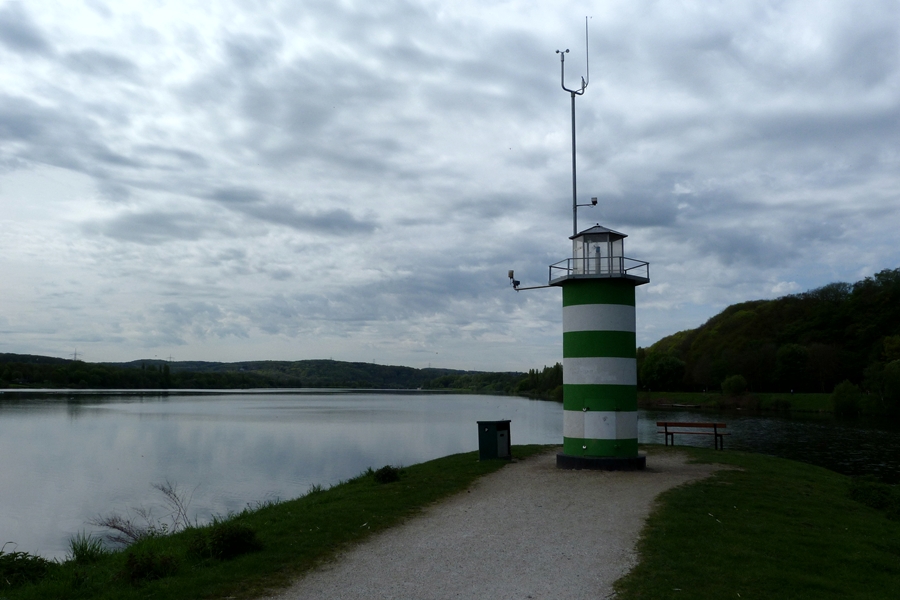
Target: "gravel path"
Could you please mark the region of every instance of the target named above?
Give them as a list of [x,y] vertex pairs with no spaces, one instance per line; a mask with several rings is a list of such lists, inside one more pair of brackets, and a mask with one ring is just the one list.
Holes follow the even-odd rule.
[[476,482],[470,489],[432,507],[402,525],[376,535],[296,582],[272,600],[327,599],[528,599],[598,599],[613,596],[612,584],[636,564],[636,544],[639,533],[657,495],[672,487],[708,476],[719,467],[712,465],[685,464],[686,456],[675,453],[650,454],[645,472],[566,471],[555,468],[555,452],[512,463]]

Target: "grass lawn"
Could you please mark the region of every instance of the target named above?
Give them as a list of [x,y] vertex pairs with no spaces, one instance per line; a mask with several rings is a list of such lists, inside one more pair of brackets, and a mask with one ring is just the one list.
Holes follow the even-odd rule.
[[900,522],[849,498],[849,478],[819,467],[761,455],[679,447],[698,461],[729,464],[738,469],[721,471],[709,479],[665,492],[646,526],[639,547],[642,559],[638,567],[617,583],[618,600],[643,599],[803,598],[818,599],[873,598],[900,599]]

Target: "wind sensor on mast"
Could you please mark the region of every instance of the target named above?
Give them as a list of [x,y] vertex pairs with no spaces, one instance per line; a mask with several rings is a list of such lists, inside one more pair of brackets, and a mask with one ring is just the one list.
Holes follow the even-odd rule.
[[560,55],[561,65],[561,86],[563,90],[569,92],[571,96],[571,119],[572,141],[572,184],[573,206],[573,235],[577,235],[578,231],[577,226],[577,208],[580,206],[596,206],[597,202],[596,198],[593,197],[590,204],[577,204],[576,154],[575,96],[583,95],[589,83],[589,52],[588,21],[589,17],[585,16],[585,22],[586,75],[581,78],[581,84],[580,88],[570,88],[566,87],[565,78],[565,54],[570,53],[569,49],[562,51],[557,49],[556,53]]
[[[584,94],[589,82],[589,52],[588,15],[585,20],[586,75],[581,77],[581,88],[574,89],[566,87],[565,78],[565,56],[570,50],[555,50],[560,55],[561,65],[561,88],[571,94],[571,120],[572,142],[572,187],[573,209],[573,236],[578,235],[577,222],[577,208],[581,206],[596,206],[598,202],[597,197],[592,197],[590,203],[578,204],[577,199],[576,152],[575,97]],[[510,270],[508,274],[511,286],[517,291],[546,288],[551,286],[540,286],[520,287],[520,282],[514,278],[514,271]]]

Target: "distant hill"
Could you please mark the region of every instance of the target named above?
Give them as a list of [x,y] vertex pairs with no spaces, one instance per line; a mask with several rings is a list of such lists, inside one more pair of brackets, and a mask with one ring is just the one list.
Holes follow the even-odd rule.
[[325,360],[278,361],[250,361],[230,363],[195,361],[182,361],[169,363],[157,360],[139,360],[126,363],[107,363],[112,366],[129,369],[140,368],[142,364],[159,368],[168,365],[174,378],[182,383],[199,382],[219,378],[249,378],[261,383],[256,387],[294,387],[315,388],[320,387],[414,389],[424,386],[429,380],[446,375],[467,373],[465,371],[435,368],[419,369],[402,366],[391,366],[366,363]]
[[331,388],[460,390],[488,393],[515,393],[537,397],[557,397],[561,392],[561,366],[545,367],[543,371],[532,370],[528,373],[504,372],[497,373],[434,368],[418,369],[408,367],[328,360],[219,362],[193,361],[172,362],[150,359],[118,363],[92,363],[58,358],[15,354],[0,354],[0,387],[76,388],[97,389],[219,389],[252,388]]
[[832,283],[817,289],[772,300],[755,300],[730,306],[698,328],[680,332],[662,339],[648,348],[638,350],[639,384],[643,389],[668,390],[688,390],[719,389],[724,379],[738,374],[745,378],[751,391],[831,392],[836,384],[846,379],[863,386],[866,391],[878,394],[883,392],[885,372],[900,371],[900,348],[900,269],[882,271],[853,284]]
[[67,359],[34,355],[13,354],[7,353],[0,353],[0,364],[8,363],[31,364],[43,364],[41,365],[54,364],[56,365],[69,363],[73,361]]

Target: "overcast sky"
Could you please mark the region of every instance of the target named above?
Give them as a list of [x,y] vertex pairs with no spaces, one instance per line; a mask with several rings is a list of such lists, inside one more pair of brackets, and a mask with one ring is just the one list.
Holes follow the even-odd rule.
[[590,15],[590,83],[577,102],[579,199],[600,198],[599,207],[580,209],[579,229],[598,223],[627,234],[625,255],[650,262],[651,283],[637,289],[638,345],[646,346],[675,331],[696,327],[731,303],[800,292],[835,281],[851,281],[900,264],[900,0],[679,2],[377,1],[0,1],[0,351],[83,358],[91,362],[158,358],[223,361],[314,358],[484,370],[525,370],[561,361],[561,291],[556,288],[515,293],[508,285],[509,268],[525,286],[546,283],[548,265],[571,255],[570,96],[560,88],[559,49],[571,48],[565,64],[569,87],[585,74],[584,17]]

